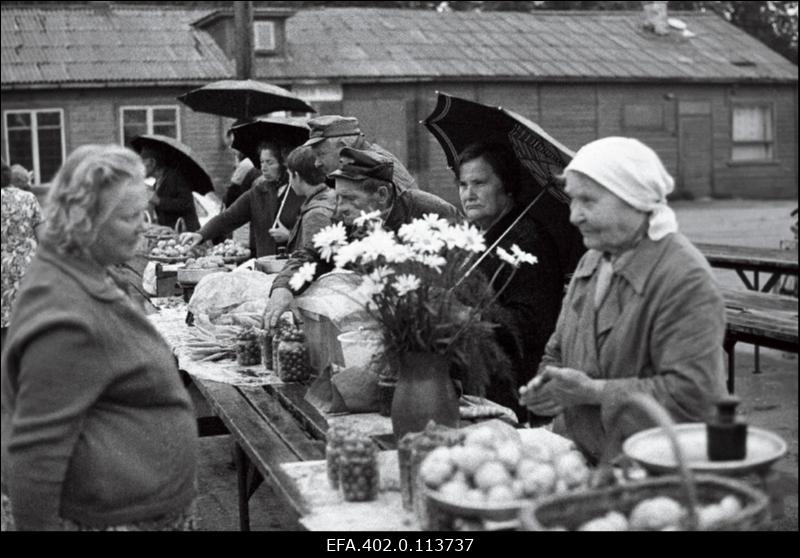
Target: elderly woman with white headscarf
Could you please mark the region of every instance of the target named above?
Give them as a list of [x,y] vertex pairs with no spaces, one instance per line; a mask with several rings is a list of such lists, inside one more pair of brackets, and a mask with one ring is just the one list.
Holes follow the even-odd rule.
[[171,349],[132,300],[119,290],[109,274],[110,267],[127,262],[136,252],[148,202],[144,164],[132,150],[116,145],[88,145],[77,148],[66,160],[54,179],[45,209],[45,228],[41,243],[20,288],[2,358],[2,397],[3,403],[2,442],[3,508],[10,502],[17,530],[178,530],[194,528],[194,502],[196,497],[197,431],[191,399],[181,379]]
[[649,426],[635,413],[617,413],[631,393],[642,392],[654,397],[678,423],[703,421],[711,410],[713,401],[725,393],[722,345],[725,332],[724,304],[706,260],[678,230],[676,219],[665,198],[673,190],[673,181],[654,151],[633,138],[607,137],[585,145],[565,169],[566,191],[571,198],[570,221],[579,228],[588,251],[579,263],[569,287],[554,334],[550,338],[536,378],[521,390],[521,402],[538,415],[557,415],[553,430],[572,438],[587,456],[597,461],[606,449],[615,450],[618,439],[611,439],[612,428],[619,427],[622,438]]

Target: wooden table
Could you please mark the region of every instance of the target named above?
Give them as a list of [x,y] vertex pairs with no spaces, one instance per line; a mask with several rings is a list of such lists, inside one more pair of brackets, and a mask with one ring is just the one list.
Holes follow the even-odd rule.
[[[285,383],[263,365],[241,366],[230,360],[212,363],[194,361],[182,344],[190,332],[186,322],[186,307],[174,300],[170,307],[152,315],[150,319],[174,350],[180,368],[191,380],[225,428],[206,422],[204,426],[216,432],[230,432],[234,441],[240,530],[249,531],[249,499],[264,479],[269,479],[276,493],[284,499],[302,524],[310,529],[340,528],[354,530],[365,528],[376,530],[413,530],[419,528],[412,512],[402,508],[391,420],[376,413],[325,415],[304,399],[308,386],[297,383]],[[384,491],[377,502],[352,504],[344,502],[339,493],[328,488],[325,473],[325,445],[328,426],[343,423],[375,440],[381,449]],[[551,444],[572,444],[564,438],[540,429],[534,429],[540,432],[527,432]],[[237,374],[244,383],[235,385]]]
[[728,391],[733,394],[735,385],[735,343],[742,342],[797,353],[798,349],[798,300],[792,297],[749,291],[739,291],[731,289],[721,289],[726,304],[726,333],[724,347],[728,355]]
[[[797,251],[759,248],[701,243],[694,244],[703,254],[713,267],[734,270],[749,290],[765,292],[770,292],[782,275],[798,275],[799,271]],[[759,279],[759,272],[771,273],[768,279],[761,287]],[[744,272],[753,272],[752,281]]]
[[[798,276],[799,272],[797,249],[791,250],[771,249],[702,243],[697,243],[696,247],[701,251],[713,267],[734,270],[748,289],[752,291],[771,292],[782,276],[787,275]],[[754,356],[754,373],[760,373],[760,363],[759,344],[756,344]],[[768,280],[761,287],[760,278],[760,272],[770,273]],[[752,279],[747,276],[746,272],[752,273]],[[745,341],[751,343],[754,341]]]
[[[265,477],[269,478],[277,492],[300,517],[309,511],[304,500],[295,487],[292,480],[280,466],[285,463],[322,460],[325,454],[325,438],[329,422],[343,422],[371,436],[384,437],[392,433],[390,420],[375,413],[326,417],[304,399],[307,386],[295,383],[284,383],[274,373],[263,366],[241,366],[230,360],[215,363],[195,362],[181,344],[190,330],[185,323],[186,307],[176,303],[175,307],[151,315],[150,319],[174,350],[180,369],[186,373],[235,440],[235,455],[238,485],[240,530],[249,530],[249,499]],[[237,374],[246,382],[250,379],[254,385],[234,384]]]

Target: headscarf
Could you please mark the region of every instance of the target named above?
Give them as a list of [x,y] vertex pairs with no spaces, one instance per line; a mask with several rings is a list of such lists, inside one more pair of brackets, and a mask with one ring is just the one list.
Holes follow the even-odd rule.
[[636,139],[620,137],[606,137],[589,143],[582,147],[565,169],[565,173],[572,171],[579,172],[587,176],[638,210],[649,213],[648,237],[655,241],[679,230],[674,212],[668,207],[666,196],[674,189],[674,181],[663,165],[657,154],[650,148]]

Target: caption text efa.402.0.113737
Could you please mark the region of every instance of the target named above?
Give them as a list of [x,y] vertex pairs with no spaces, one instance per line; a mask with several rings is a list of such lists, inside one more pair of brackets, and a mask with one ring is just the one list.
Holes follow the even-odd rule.
[[330,538],[326,540],[326,550],[330,552],[388,551],[413,552],[468,552],[472,546],[474,539],[468,538],[396,538],[366,538],[361,540],[353,538]]

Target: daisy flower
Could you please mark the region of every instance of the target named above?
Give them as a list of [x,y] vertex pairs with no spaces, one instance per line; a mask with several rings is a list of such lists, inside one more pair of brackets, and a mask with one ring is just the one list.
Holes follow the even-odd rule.
[[511,252],[516,259],[520,263],[527,263],[532,265],[537,263],[538,259],[534,256],[520,249],[520,248],[517,244],[513,244],[511,248]]
[[393,285],[394,288],[401,297],[413,291],[417,290],[420,286],[420,282],[419,278],[411,274],[405,274],[397,277]]
[[510,253],[503,248],[499,246],[496,250],[498,257],[503,261],[515,267],[518,267],[518,262],[515,256]]
[[329,261],[338,248],[347,243],[347,237],[345,228],[343,223],[336,223],[320,230],[313,238],[314,246],[319,249],[322,260]]
[[381,212],[380,210],[377,210],[367,213],[362,210],[359,217],[356,217],[353,222],[356,226],[360,227],[371,221],[380,220]]
[[309,283],[313,281],[316,270],[316,263],[309,262],[302,265],[295,273],[290,280],[289,285],[293,291],[297,292],[307,283]]

